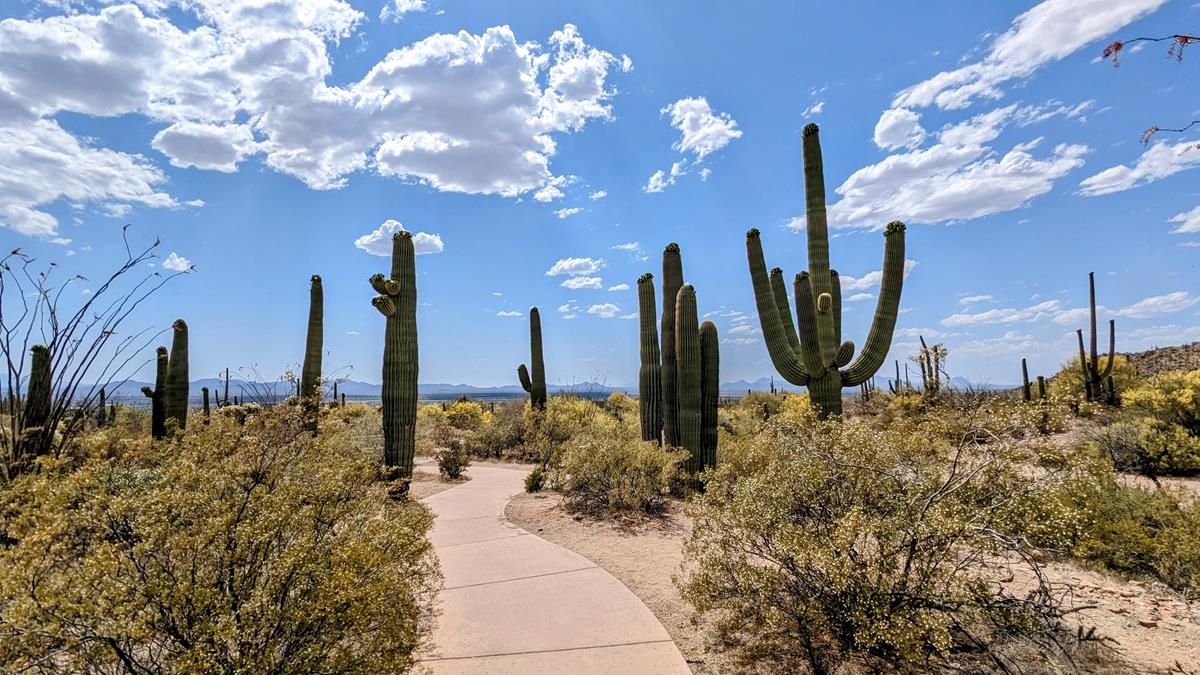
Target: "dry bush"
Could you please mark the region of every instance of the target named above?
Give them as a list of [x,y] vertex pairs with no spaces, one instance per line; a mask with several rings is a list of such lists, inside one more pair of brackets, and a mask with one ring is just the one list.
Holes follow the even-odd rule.
[[653,514],[661,512],[666,500],[679,481],[680,464],[687,456],[686,451],[661,447],[620,429],[611,428],[575,434],[561,449],[551,472],[551,484],[564,495],[564,505],[571,510],[595,513],[639,512]]
[[413,651],[429,627],[430,607],[440,575],[426,534],[433,518],[421,504],[390,501],[376,461],[355,448],[344,430],[325,429],[316,439],[304,432],[299,408],[286,406],[238,419],[216,415],[169,442],[156,442],[112,428],[88,436],[72,452],[13,482],[0,496],[0,670],[7,672],[186,672],[367,673],[404,671],[413,665]]
[[[746,664],[777,672],[831,672],[847,665],[914,672],[1011,667],[1036,652],[1055,662],[1070,663],[1073,638],[1063,627],[1064,612],[1023,535],[1028,526],[1016,504],[1041,501],[1057,485],[1050,475],[1031,477],[1022,465],[1030,451],[1017,442],[981,429],[950,444],[942,431],[927,432],[916,426],[881,430],[860,421],[818,421],[811,412],[797,409],[777,416],[757,435],[740,438],[723,447],[723,460],[690,510],[696,522],[685,548],[685,576],[679,581],[683,595],[700,613],[713,612],[731,653]],[[998,565],[1028,575],[1034,582],[1028,593],[1015,594],[998,585],[993,575]]]

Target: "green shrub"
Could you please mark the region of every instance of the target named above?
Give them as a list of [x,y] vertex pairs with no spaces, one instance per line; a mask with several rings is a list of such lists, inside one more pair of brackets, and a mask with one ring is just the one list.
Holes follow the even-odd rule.
[[445,412],[445,419],[448,424],[459,429],[470,430],[478,428],[489,420],[490,414],[479,402],[467,400],[458,400],[448,405]]
[[438,584],[437,564],[425,535],[433,518],[421,504],[388,500],[388,484],[379,481],[379,459],[359,452],[342,431],[324,430],[315,438],[304,432],[299,407],[281,406],[246,417],[243,424],[219,414],[171,442],[152,443],[111,428],[90,436],[72,457],[44,463],[40,472],[17,480],[0,492],[0,530],[8,541],[0,550],[0,669],[5,672],[186,672],[371,673],[413,668],[413,653],[430,624],[432,599]]
[[1123,406],[1133,413],[1150,417],[1162,423],[1180,427],[1191,435],[1200,436],[1200,369],[1189,372],[1173,372],[1161,373],[1150,378],[1140,386],[1131,389],[1123,394]]
[[519,448],[525,443],[526,420],[524,412],[525,403],[518,401],[509,401],[497,406],[495,411],[490,414],[488,422],[474,430],[470,438],[470,451],[477,456],[495,458],[507,457],[520,458]]
[[1019,461],[1026,450],[1005,442],[947,444],[939,433],[925,434],[917,427],[881,431],[861,421],[816,421],[810,412],[796,410],[780,414],[758,435],[735,442],[689,510],[696,521],[685,546],[685,576],[679,581],[683,595],[701,613],[714,612],[721,635],[735,657],[750,665],[780,672],[831,672],[854,662],[870,671],[932,672],[1018,658],[1007,647],[1028,644],[1054,655],[1056,641],[1071,642],[1058,628],[1062,612],[1045,586],[1030,595],[1012,596],[991,577],[998,561],[1023,570],[1036,580],[1037,564],[1019,535],[1022,524],[1007,522],[1013,500],[1035,499],[1052,484],[1026,476]]
[[568,509],[587,512],[616,512],[639,511],[647,513],[659,513],[679,476],[679,466],[687,455],[686,451],[661,448],[653,442],[644,442],[631,434],[613,430],[598,430],[594,433],[578,433],[563,447],[553,468],[553,486],[564,494],[564,503]]
[[540,465],[534,467],[532,471],[526,476],[524,483],[524,488],[527,493],[533,493],[540,492],[544,486],[545,474],[544,468]]
[[[1073,398],[1078,401],[1085,400],[1085,392],[1083,376],[1079,359],[1077,355],[1062,365],[1059,372],[1050,379],[1049,384],[1051,390]],[[1136,368],[1123,355],[1117,355],[1113,365],[1112,375],[1118,396],[1123,397],[1126,391],[1137,384],[1138,378]],[[1102,354],[1100,358],[1100,370],[1106,367],[1108,360],[1107,354]],[[1087,412],[1089,408],[1084,408],[1083,412]]]
[[470,458],[461,440],[456,440],[435,453],[435,457],[441,475],[451,479],[458,479],[471,463]]

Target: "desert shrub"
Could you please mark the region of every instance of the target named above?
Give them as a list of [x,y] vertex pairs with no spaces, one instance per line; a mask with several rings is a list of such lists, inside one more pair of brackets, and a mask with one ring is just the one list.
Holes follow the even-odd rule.
[[126,438],[117,428],[87,436],[75,457],[44,462],[40,472],[15,481],[0,496],[0,528],[6,542],[0,552],[0,670],[74,672],[392,672],[413,667],[413,652],[427,629],[439,571],[425,535],[433,519],[421,504],[388,500],[388,484],[379,481],[378,459],[363,457],[341,432],[304,433],[299,409],[285,406],[245,418],[244,426],[221,415],[168,443]]
[[477,456],[498,458],[508,456],[525,443],[526,421],[524,411],[525,403],[520,401],[509,401],[497,406],[494,412],[490,414],[488,422],[475,429],[470,438],[471,452]]
[[448,405],[445,412],[445,419],[448,424],[459,429],[470,430],[478,428],[489,420],[490,414],[479,402],[467,400],[458,400]]
[[526,476],[524,483],[524,488],[527,493],[534,493],[539,492],[543,489],[545,480],[545,469],[540,465],[534,467],[532,471]]
[[605,400],[602,407],[604,411],[611,415],[619,421],[624,421],[628,419],[638,420],[640,413],[639,403],[623,392],[614,391]]
[[332,406],[326,408],[326,415],[332,419],[348,421],[360,418],[373,416],[377,411],[375,407],[361,402],[351,402],[344,406],[340,405]]
[[589,512],[621,512],[638,511],[648,513],[659,513],[679,476],[679,465],[687,455],[683,450],[665,449],[652,442],[644,442],[629,434],[609,429],[575,435],[563,446],[553,467],[553,486],[564,494],[564,503],[568,509]]
[[1062,614],[1048,586],[1033,580],[1034,592],[1014,595],[989,576],[1000,564],[1037,581],[1038,564],[1022,538],[1009,533],[1023,526],[1007,522],[1014,500],[1036,500],[1050,483],[1024,476],[1016,447],[1007,442],[947,444],[939,434],[924,434],[917,427],[882,431],[860,421],[817,421],[801,410],[774,418],[761,434],[737,442],[689,509],[696,521],[685,547],[685,576],[679,581],[683,595],[701,613],[714,612],[721,635],[737,659],[777,672],[829,672],[854,662],[870,670],[930,672],[971,664],[1010,662],[1018,646],[1031,644],[1052,654],[1063,634],[1058,625]]
[[435,453],[435,458],[441,475],[451,479],[458,479],[471,463],[470,457],[461,440],[456,440]]
[[1189,372],[1171,372],[1161,373],[1150,378],[1142,384],[1123,393],[1123,404],[1125,408],[1136,414],[1147,416],[1163,423],[1180,427],[1190,434],[1200,436],[1200,369]]
[[[1084,381],[1078,355],[1062,365],[1058,373],[1050,379],[1051,391],[1066,395],[1076,400],[1081,400],[1085,399]],[[1126,391],[1137,384],[1138,378],[1136,369],[1123,355],[1117,355],[1113,364],[1112,375],[1118,395],[1123,398]],[[1107,353],[1100,356],[1101,371],[1106,367],[1108,360]],[[1090,408],[1083,408],[1080,412],[1087,413]]]
[[1200,371],[1160,373],[1123,393],[1123,411],[1102,418],[1105,423],[1088,434],[1091,443],[1110,458],[1119,470],[1136,472],[1154,479],[1163,475],[1194,475],[1200,472]]
[[[432,456],[436,451],[438,446],[434,436],[438,428],[446,425],[446,418],[441,403],[419,404],[417,411],[415,436],[415,454],[422,456]],[[382,443],[381,428],[377,422],[375,426],[380,428],[379,442]]]

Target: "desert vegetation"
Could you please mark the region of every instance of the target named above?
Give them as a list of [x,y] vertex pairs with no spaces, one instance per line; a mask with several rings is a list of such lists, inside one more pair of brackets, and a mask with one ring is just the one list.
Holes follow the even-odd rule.
[[[499,462],[522,468],[529,493],[551,494],[576,522],[618,523],[635,529],[681,517],[672,597],[687,603],[705,633],[704,648],[735,672],[1087,671],[1110,666],[1120,641],[1097,627],[1073,597],[1077,585],[1051,567],[1099,572],[1157,588],[1186,605],[1200,595],[1200,505],[1192,479],[1200,473],[1200,370],[1141,373],[1116,348],[1116,325],[1109,321],[1107,354],[1100,351],[1094,276],[1089,275],[1090,325],[1057,374],[1032,376],[1022,358],[1020,388],[1002,392],[953,385],[950,349],[920,337],[915,386],[896,362],[885,389],[876,385],[892,347],[904,281],[905,225],[887,224],[878,304],[861,350],[842,338],[841,282],[830,261],[819,131],[811,124],[803,132],[808,268],[793,279],[794,315],[780,267],[768,272],[759,230],[746,234],[749,281],[771,365],[801,393],[752,392],[722,404],[718,328],[702,318],[697,287],[686,282],[680,245],[663,247],[660,315],[653,273],[638,278],[638,400],[618,391],[603,399],[549,393],[540,312],[529,310],[530,356],[516,371],[527,400],[418,402],[417,275],[412,234],[399,231],[391,240],[391,274],[370,276],[371,303],[384,317],[380,404],[346,403],[324,368],[324,285],[311,275],[303,360],[290,395],[230,401],[228,369],[222,396],[203,388],[199,410],[190,401],[188,324],[172,322],[170,348],[157,346],[147,408],[114,405],[105,394],[165,332],[118,332],[137,304],[170,278],[134,278],[157,245],[130,254],[108,282],[69,315],[58,307],[61,285],[17,251],[0,262],[0,342],[7,365],[0,484],[0,666],[11,672],[402,672],[413,667],[432,623],[440,570],[429,538],[434,516],[411,493],[419,480],[469,481],[473,466]],[[417,476],[419,462],[441,475]]]

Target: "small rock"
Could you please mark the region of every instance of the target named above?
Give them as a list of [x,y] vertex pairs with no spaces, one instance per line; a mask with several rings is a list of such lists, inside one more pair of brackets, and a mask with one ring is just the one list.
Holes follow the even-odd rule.
[[1149,628],[1154,628],[1158,626],[1158,622],[1156,620],[1148,619],[1142,619],[1138,620],[1138,624],[1144,627]]
[[1127,608],[1117,606],[1119,607],[1113,607],[1109,608],[1109,611],[1115,614],[1125,614],[1129,613]]

